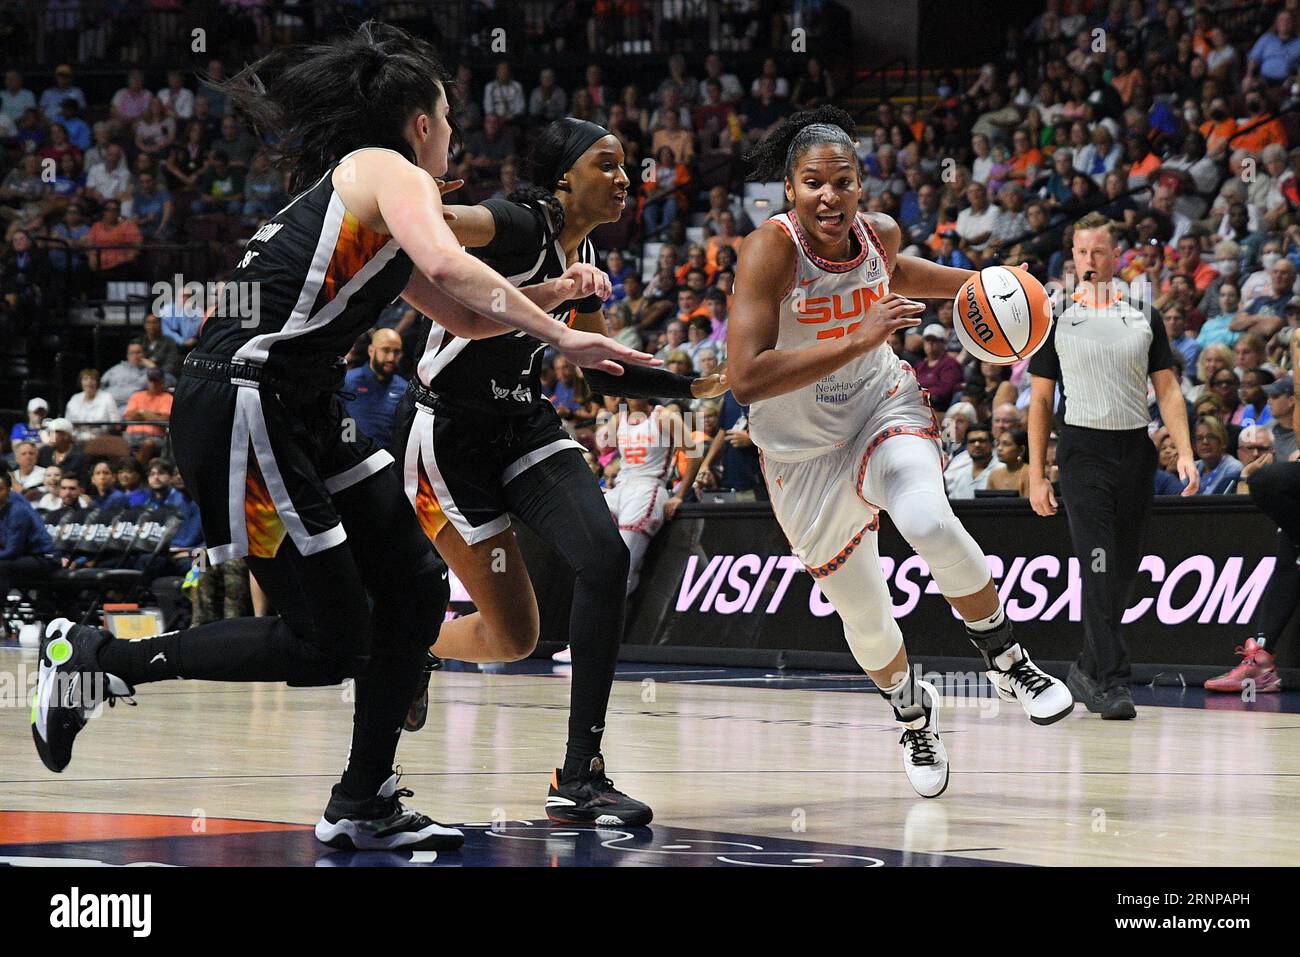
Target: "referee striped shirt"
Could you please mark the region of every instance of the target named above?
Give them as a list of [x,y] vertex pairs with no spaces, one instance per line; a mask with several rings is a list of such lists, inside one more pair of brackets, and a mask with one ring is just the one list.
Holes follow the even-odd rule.
[[1033,355],[1028,368],[1029,374],[1059,382],[1061,398],[1056,415],[1067,425],[1107,431],[1133,430],[1146,427],[1151,419],[1148,403],[1148,378],[1153,371],[1172,368],[1174,362],[1165,327],[1158,310],[1151,306],[1149,316],[1123,297],[1096,307],[1076,301],[1060,314],[1043,346]]

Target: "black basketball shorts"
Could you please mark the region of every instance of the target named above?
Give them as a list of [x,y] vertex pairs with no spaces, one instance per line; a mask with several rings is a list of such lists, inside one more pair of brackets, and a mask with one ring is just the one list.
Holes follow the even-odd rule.
[[403,400],[396,415],[393,452],[400,462],[406,494],[431,542],[449,521],[468,544],[476,544],[510,528],[505,485],[532,466],[565,449],[584,450],[565,430],[550,403],[539,401],[524,415],[511,416],[454,408],[412,388]]
[[357,429],[345,415],[340,399],[333,392],[296,393],[193,375],[188,365],[176,388],[171,425],[172,447],[186,488],[199,506],[209,559],[213,564],[246,556],[273,558],[287,534],[301,555],[311,555],[346,541],[346,533],[331,497],[393,463],[392,456]]

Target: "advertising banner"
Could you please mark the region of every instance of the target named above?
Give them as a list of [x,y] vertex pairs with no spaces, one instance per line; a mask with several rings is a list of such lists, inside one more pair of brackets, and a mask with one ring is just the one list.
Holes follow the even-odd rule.
[[[840,621],[814,581],[796,559],[766,503],[684,507],[653,544],[629,610],[625,644],[738,649],[846,652]],[[1124,620],[1133,662],[1224,665],[1247,634],[1275,562],[1275,527],[1245,499],[1216,497],[1187,500],[1157,500],[1145,552]],[[1079,561],[1073,554],[1064,512],[1050,518],[1035,516],[1024,500],[978,500],[953,503],[959,517],[985,551],[1009,617],[1036,658],[1064,661],[1076,657],[1082,638]],[[913,552],[884,514],[879,533],[880,564],[890,588],[894,612],[913,655],[971,657],[960,622],[931,579],[926,563]],[[554,555],[542,556],[536,541],[524,542],[543,613],[543,639],[565,640],[571,576]],[[1281,643],[1279,664],[1290,665],[1290,641]],[[1083,560],[1107,561],[1101,554]]]

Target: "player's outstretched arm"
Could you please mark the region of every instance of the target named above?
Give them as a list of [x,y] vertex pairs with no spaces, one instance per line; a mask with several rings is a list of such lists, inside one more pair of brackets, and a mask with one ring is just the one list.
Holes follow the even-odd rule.
[[526,333],[557,348],[577,364],[599,368],[616,375],[623,372],[620,363],[655,364],[652,356],[629,348],[607,337],[574,331],[556,321],[529,300],[497,272],[464,251],[444,219],[440,193],[433,177],[396,154],[380,150],[364,150],[352,157],[355,169],[345,172],[341,167],[335,171],[335,185],[347,206],[362,223],[391,234],[430,283],[469,310]]
[[965,282],[977,273],[972,270],[944,266],[919,257],[900,255],[898,251],[901,244],[901,230],[892,217],[882,214],[867,214],[868,221],[884,246],[892,267],[890,279],[890,291],[902,296],[916,298],[953,298]]

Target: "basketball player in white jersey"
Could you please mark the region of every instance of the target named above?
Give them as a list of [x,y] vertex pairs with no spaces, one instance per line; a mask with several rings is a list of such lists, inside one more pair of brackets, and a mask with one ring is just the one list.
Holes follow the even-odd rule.
[[632,557],[626,594],[631,595],[639,583],[639,573],[649,543],[662,527],[669,493],[669,482],[678,449],[684,447],[691,464],[688,475],[683,476],[689,487],[700,464],[704,450],[696,447],[681,415],[662,406],[652,406],[644,399],[628,399],[625,414],[623,409],[611,419],[608,426],[616,436],[620,459],[616,487],[606,493],[606,501]]
[[914,789],[924,797],[938,797],[948,785],[948,758],[940,736],[937,692],[911,672],[879,560],[876,536],[879,512],[887,509],[900,533],[927,563],[940,590],[962,619],[1001,697],[1019,702],[1035,724],[1050,724],[1072,711],[1072,696],[1062,683],[1037,669],[1012,635],[982,551],[954,515],[944,492],[939,426],[911,367],[897,359],[887,343],[891,332],[917,324],[923,305],[904,297],[951,298],[973,273],[898,254],[901,230],[888,215],[857,213],[861,187],[850,116],[837,108],[823,107],[795,114],[771,132],[749,157],[758,181],[783,180],[790,211],[773,217],[747,238],[739,265],[727,346],[731,387],[738,401],[750,405],[750,434],[759,449],[774,511],[793,548],[843,620],[846,639],[856,659],[891,703],[900,726],[904,768]]

